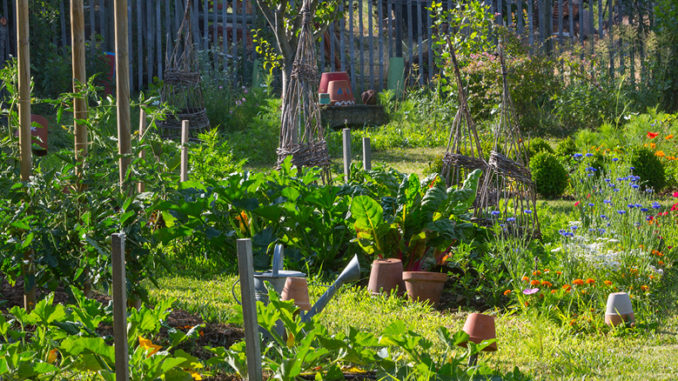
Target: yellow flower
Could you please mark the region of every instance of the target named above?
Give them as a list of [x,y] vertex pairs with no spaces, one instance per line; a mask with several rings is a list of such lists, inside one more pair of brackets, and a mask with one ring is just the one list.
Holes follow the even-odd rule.
[[192,371],[190,371],[190,373],[193,379],[196,380],[202,380],[202,378],[200,374],[196,372]]
[[139,344],[140,348],[141,348],[146,351],[151,351],[147,353],[147,357],[150,357],[159,351],[162,347],[163,346],[156,345],[151,342],[151,340],[143,338],[142,336],[138,336]]
[[655,152],[655,155],[658,157],[664,157],[665,155],[665,153],[661,150],[659,150]]
[[48,352],[47,361],[47,362],[51,364],[55,362],[57,357],[57,353],[58,353],[57,349],[53,349]]

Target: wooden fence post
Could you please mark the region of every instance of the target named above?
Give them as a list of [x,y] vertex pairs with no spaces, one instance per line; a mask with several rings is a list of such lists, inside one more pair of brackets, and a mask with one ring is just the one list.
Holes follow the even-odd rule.
[[[71,0],[71,34],[72,56],[73,91],[77,92],[82,90],[83,84],[87,84],[85,58],[85,36],[84,9],[83,0]],[[77,121],[87,119],[87,107],[86,100],[82,97],[76,97],[74,100],[74,125],[75,135],[74,139],[75,155],[76,161],[81,161],[87,153],[87,125]],[[80,165],[78,165],[75,171],[80,172]]]
[[129,380],[128,354],[127,327],[126,315],[127,311],[125,261],[125,233],[116,233],[111,235],[112,243],[113,290],[113,318],[115,361],[115,372],[117,381],[125,381]]
[[371,170],[371,149],[370,138],[368,137],[363,137],[362,139],[363,157],[363,169],[367,171]]
[[181,141],[181,164],[180,181],[184,182],[188,180],[187,172],[188,170],[188,148],[187,144],[188,142],[189,120],[182,120]]
[[251,239],[238,239],[237,243],[238,263],[241,291],[246,348],[248,375],[247,379],[251,381],[261,381],[263,377],[262,372],[259,331],[258,326],[254,285],[253,270],[253,259]]
[[119,179],[121,191],[124,191],[124,181],[130,158],[123,155],[129,155],[131,148],[129,91],[130,82],[129,77],[128,24],[128,9],[126,0],[114,0],[115,26],[115,36],[116,54],[115,59],[117,111],[118,143],[118,152],[120,156],[119,163]]
[[345,184],[349,182],[350,169],[351,165],[351,133],[350,128],[345,128],[342,130],[343,144],[343,156],[344,172],[344,176]]

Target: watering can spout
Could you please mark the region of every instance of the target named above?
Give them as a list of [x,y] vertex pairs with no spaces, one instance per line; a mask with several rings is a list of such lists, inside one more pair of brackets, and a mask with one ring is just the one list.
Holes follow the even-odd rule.
[[302,321],[306,322],[309,320],[316,314],[322,311],[337,291],[343,284],[356,281],[360,279],[360,268],[357,255],[355,255],[333,284],[328,289],[318,300],[308,312],[302,316]]

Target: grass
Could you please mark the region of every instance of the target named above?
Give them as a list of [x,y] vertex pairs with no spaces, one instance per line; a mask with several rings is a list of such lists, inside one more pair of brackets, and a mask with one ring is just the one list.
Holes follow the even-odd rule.
[[[676,379],[678,375],[678,364],[675,360],[675,352],[678,348],[678,315],[673,311],[668,311],[661,327],[655,331],[638,328],[632,330],[588,333],[576,333],[537,314],[496,311],[485,311],[496,315],[496,321],[499,351],[482,355],[492,368],[508,371],[517,366],[524,372],[538,379],[571,379],[580,378],[604,380],[611,379],[637,380],[656,379]],[[461,329],[468,311],[439,311],[428,305],[414,303],[398,297],[371,297],[364,289],[356,287],[343,287],[317,318],[333,332],[346,332],[350,326],[378,334],[385,327],[395,320],[403,321],[413,330],[438,343],[434,328],[443,325],[454,331]],[[204,280],[181,276],[170,276],[159,279],[159,288],[151,288],[151,299],[177,298],[175,306],[203,316],[206,320],[242,324],[242,316],[239,307],[231,294],[231,286],[236,279],[235,275],[226,275]],[[312,303],[326,290],[322,285],[311,283],[310,291]],[[239,296],[239,287],[234,290]]]

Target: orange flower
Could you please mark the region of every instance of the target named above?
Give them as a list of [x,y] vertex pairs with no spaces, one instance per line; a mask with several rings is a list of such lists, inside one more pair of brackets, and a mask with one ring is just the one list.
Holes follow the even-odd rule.
[[582,290],[581,291],[582,294],[587,294],[587,290],[584,289]]
[[610,286],[612,285],[612,281],[608,280],[605,280],[604,283],[605,285]]
[[57,357],[57,353],[58,353],[57,349],[52,349],[48,352],[47,361],[48,363],[52,364],[56,361]]
[[532,275],[536,276],[540,276],[542,274],[541,271],[537,270],[535,271],[533,271]]
[[668,140],[672,139],[674,136],[673,134],[670,134],[666,136],[665,139]]
[[647,135],[646,136],[651,139],[652,139],[656,138],[659,134],[660,133],[652,132],[647,132]]
[[664,266],[664,261],[660,260],[658,261],[658,265],[662,266],[663,264]]
[[661,252],[657,252],[656,254],[658,257],[662,257],[665,255]]
[[655,156],[660,157],[664,157],[665,155],[664,151],[660,150],[659,150],[655,152]]
[[595,282],[595,280],[591,278],[587,278],[585,282],[587,284],[594,284]]
[[139,347],[146,351],[147,351],[147,357],[150,357],[159,351],[162,347],[163,346],[153,344],[151,341],[140,336],[138,336],[139,343]]
[[523,276],[522,279],[522,281],[529,281],[529,278],[527,276]]
[[562,287],[565,291],[569,293],[571,290],[571,286],[568,284],[563,285]]
[[551,282],[547,281],[542,281],[541,284],[542,285],[550,288],[551,287],[553,286]]
[[551,292],[551,294],[555,294],[557,291],[558,290],[552,289]]
[[656,144],[655,143],[651,143],[650,146],[651,149],[655,149],[656,148]]
[[649,289],[650,288],[646,285],[643,285],[640,287],[642,291],[648,291]]
[[531,286],[536,286],[540,285],[540,281],[538,280],[532,280],[530,283]]
[[570,326],[572,326],[576,324],[576,319],[571,319],[571,321],[569,323]]
[[585,282],[581,279],[576,279],[571,282],[575,285],[583,285],[584,283]]
[[562,275],[562,271],[556,271],[557,276],[558,275]]
[[512,291],[513,290],[508,289],[504,291],[503,294],[504,296],[508,296]]

